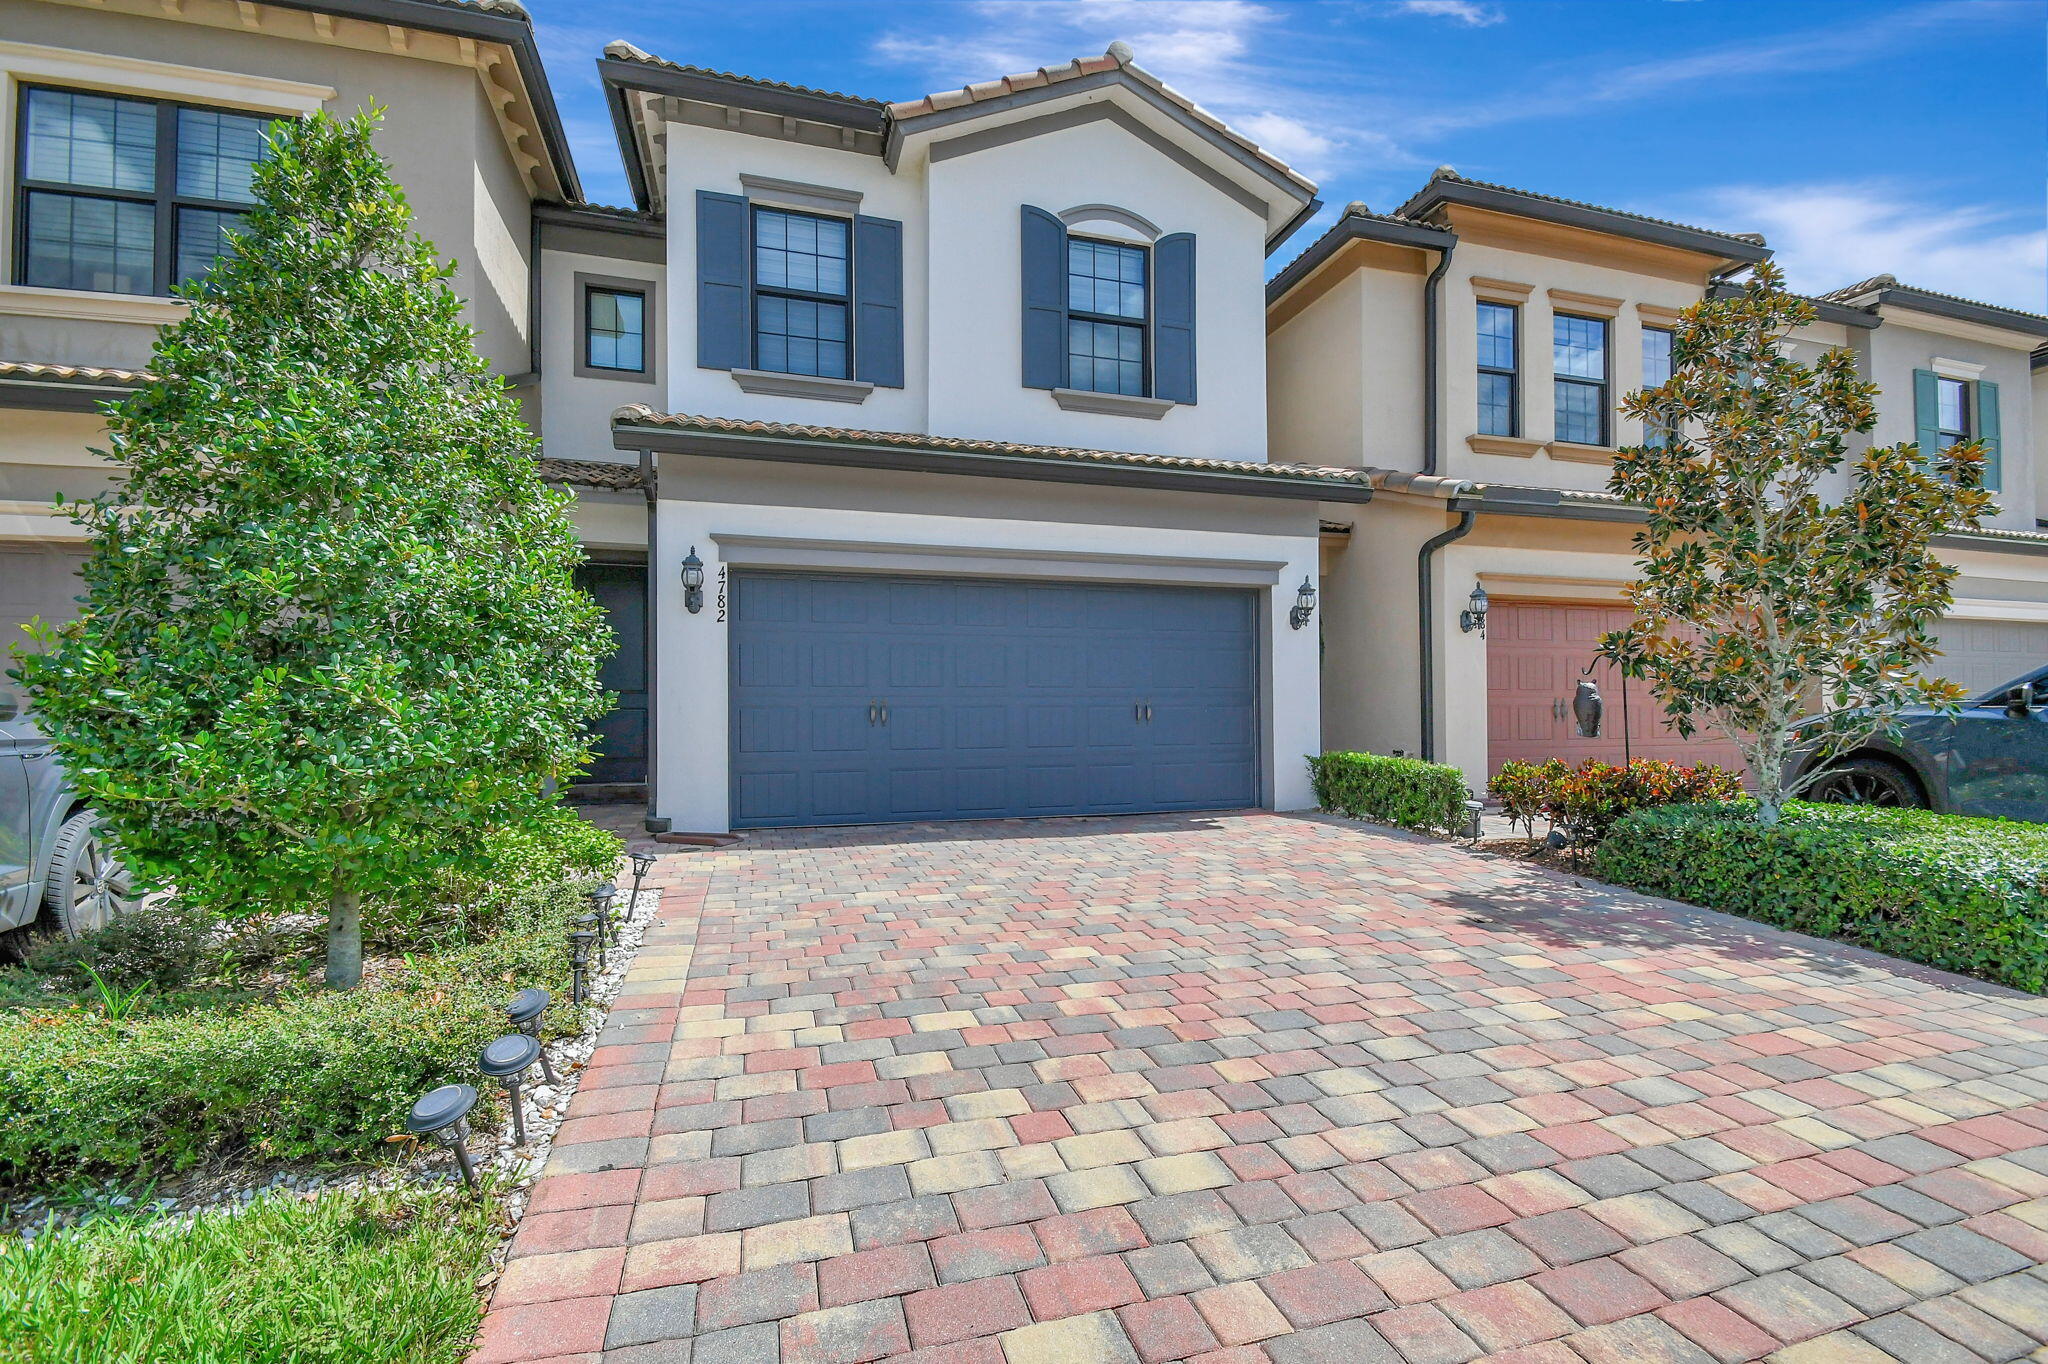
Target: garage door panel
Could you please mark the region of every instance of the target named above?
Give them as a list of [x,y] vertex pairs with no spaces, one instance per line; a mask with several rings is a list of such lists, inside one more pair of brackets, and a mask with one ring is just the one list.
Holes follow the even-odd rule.
[[1951,679],[1975,695],[2048,665],[2048,622],[2014,621],[1947,620],[1936,626],[1935,635],[1942,653],[1929,664],[1928,674]]
[[[1179,809],[1246,805],[1258,800],[1255,598],[1246,591],[935,579],[915,580],[741,571],[732,585],[734,823],[743,826]],[[887,703],[887,721],[869,722],[869,701]],[[789,718],[830,709],[830,725]],[[790,657],[806,659],[805,677],[788,678]],[[776,605],[773,619],[752,610],[763,599]]]

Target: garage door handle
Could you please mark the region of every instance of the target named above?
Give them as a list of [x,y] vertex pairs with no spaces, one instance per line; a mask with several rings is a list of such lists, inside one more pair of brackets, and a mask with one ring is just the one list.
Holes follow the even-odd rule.
[[876,702],[870,701],[868,708],[868,723],[872,726],[877,723],[877,716],[878,706]]
[[1134,704],[1134,723],[1143,723],[1144,717],[1144,708],[1142,702]]
[[879,708],[879,713],[880,723],[885,727],[889,722],[889,709],[886,702],[881,702]]
[[1144,712],[1144,721],[1148,724],[1152,722],[1153,716],[1153,708],[1150,703],[1146,703],[1143,708]]

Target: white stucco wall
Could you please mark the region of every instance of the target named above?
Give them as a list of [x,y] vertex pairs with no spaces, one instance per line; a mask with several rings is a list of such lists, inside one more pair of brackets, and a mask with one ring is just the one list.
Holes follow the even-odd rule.
[[[544,248],[542,255],[542,395],[539,426],[545,453],[552,458],[632,461],[638,456],[612,448],[611,413],[622,404],[641,403],[657,406],[663,401],[663,379],[668,343],[661,313],[667,307],[664,266],[653,263]],[[583,317],[577,275],[642,283],[655,310],[647,342],[652,350],[652,379],[577,374],[583,343]]]
[[[1313,806],[1303,758],[1321,748],[1316,631],[1291,629],[1287,618],[1301,577],[1316,574],[1317,538],[1154,526],[1088,524],[996,515],[971,517],[750,503],[663,500],[658,508],[651,580],[656,621],[657,733],[655,812],[679,831],[722,832],[730,827],[727,624],[719,622],[716,595],[724,568],[720,538],[744,537],[829,546],[914,546],[1015,559],[1018,573],[1101,581],[1200,585],[1206,573],[1259,573],[1272,584],[1259,592],[1262,614],[1260,723],[1268,804],[1282,810]],[[680,560],[693,546],[706,565],[707,607],[693,616],[684,609]],[[1073,556],[1118,557],[1117,568],[1078,565]],[[791,552],[790,566],[816,567]],[[749,563],[764,567],[757,546]],[[947,571],[942,558],[934,558],[934,571]]]

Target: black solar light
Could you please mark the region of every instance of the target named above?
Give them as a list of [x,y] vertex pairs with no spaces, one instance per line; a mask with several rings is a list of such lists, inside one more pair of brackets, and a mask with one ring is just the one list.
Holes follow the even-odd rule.
[[578,928],[593,935],[597,951],[598,967],[601,974],[605,969],[607,960],[605,922],[604,917],[598,913],[592,912],[577,917],[574,921]]
[[595,935],[588,930],[578,929],[570,933],[572,977],[572,1004],[580,1006],[585,1000],[587,995],[585,980],[591,942]]
[[609,943],[615,936],[613,906],[618,894],[618,888],[608,881],[593,887],[587,894],[592,910],[599,918],[600,945],[600,963],[604,961],[604,953]]
[[467,1084],[451,1084],[439,1087],[416,1101],[407,1116],[405,1123],[407,1132],[416,1137],[426,1137],[453,1151],[466,1185],[474,1192],[476,1186],[474,1170],[467,1147],[469,1133],[468,1116],[477,1101],[478,1092]]
[[637,905],[646,875],[653,867],[657,858],[653,853],[637,852],[631,855],[634,876],[631,897],[625,909],[628,918]]
[[486,1045],[480,1056],[479,1069],[483,1075],[501,1081],[507,1088],[512,1114],[515,1146],[525,1147],[526,1139],[520,1089],[522,1077],[540,1057],[541,1047],[535,1039],[522,1033],[514,1033],[501,1037]]
[[[519,991],[508,1004],[506,1011],[509,1021],[515,1029],[540,1043],[543,1016],[552,999],[546,990],[534,987]],[[553,1070],[546,1052],[542,1047],[538,1058],[547,1082],[551,1085],[559,1085],[559,1078]]]
[[1476,843],[1480,839],[1482,832],[1483,803],[1475,799],[1468,799],[1463,802],[1465,817],[1463,836],[1468,840]]

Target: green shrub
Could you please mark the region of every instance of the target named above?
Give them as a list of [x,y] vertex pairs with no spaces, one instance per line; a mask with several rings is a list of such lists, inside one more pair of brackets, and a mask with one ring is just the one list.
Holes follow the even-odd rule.
[[1314,791],[1320,808],[1382,823],[1451,836],[1461,833],[1466,819],[1464,804],[1468,796],[1462,772],[1457,768],[1413,759],[1362,753],[1327,753],[1309,759]]
[[[582,905],[577,887],[559,884],[522,892],[504,907],[500,929],[484,941],[411,961],[352,992],[304,991],[235,1011],[204,1010],[115,1021],[81,1008],[48,1014],[19,1008],[0,1016],[0,1172],[27,1175],[80,1168],[128,1171],[188,1166],[217,1153],[249,1150],[264,1158],[365,1157],[398,1128],[411,1101],[433,1085],[472,1077],[480,1046],[506,1031],[502,1005],[516,988],[538,984],[563,999],[567,984],[565,934]],[[569,1024],[567,1008],[551,1013],[553,1024]]]
[[567,807],[556,806],[533,818],[528,825],[494,830],[483,838],[475,854],[405,893],[365,901],[365,929],[374,941],[385,948],[416,949],[479,940],[497,929],[507,912],[524,897],[568,878],[580,882],[614,875],[624,847],[618,837],[589,823]]
[[501,1236],[493,1206],[447,1190],[324,1194],[312,1199],[274,1194],[237,1211],[208,1213],[179,1228],[149,1217],[101,1221],[10,1245],[0,1255],[0,1360],[25,1364],[197,1364],[456,1364],[466,1356],[481,1311],[475,1286]]
[[1677,806],[1636,811],[1617,823],[1593,855],[1592,872],[1609,881],[2039,993],[2048,988],[2048,826],[1911,811],[1792,802],[1776,827],[1757,822],[1753,805]]
[[128,989],[144,986],[166,989],[187,985],[198,975],[212,953],[218,918],[196,906],[169,899],[144,903],[113,920],[105,927],[74,940],[52,939],[31,950],[23,966],[30,972],[55,977],[76,991],[91,986],[91,971],[113,987]]
[[1501,801],[1505,812],[1533,835],[1534,818],[1540,813],[1575,847],[1598,843],[1618,819],[1636,809],[1675,804],[1701,804],[1738,799],[1742,790],[1737,774],[1711,764],[1687,766],[1640,758],[1622,766],[1589,759],[1575,768],[1556,758],[1539,765],[1517,762],[1505,763],[1489,784],[1489,792]]

